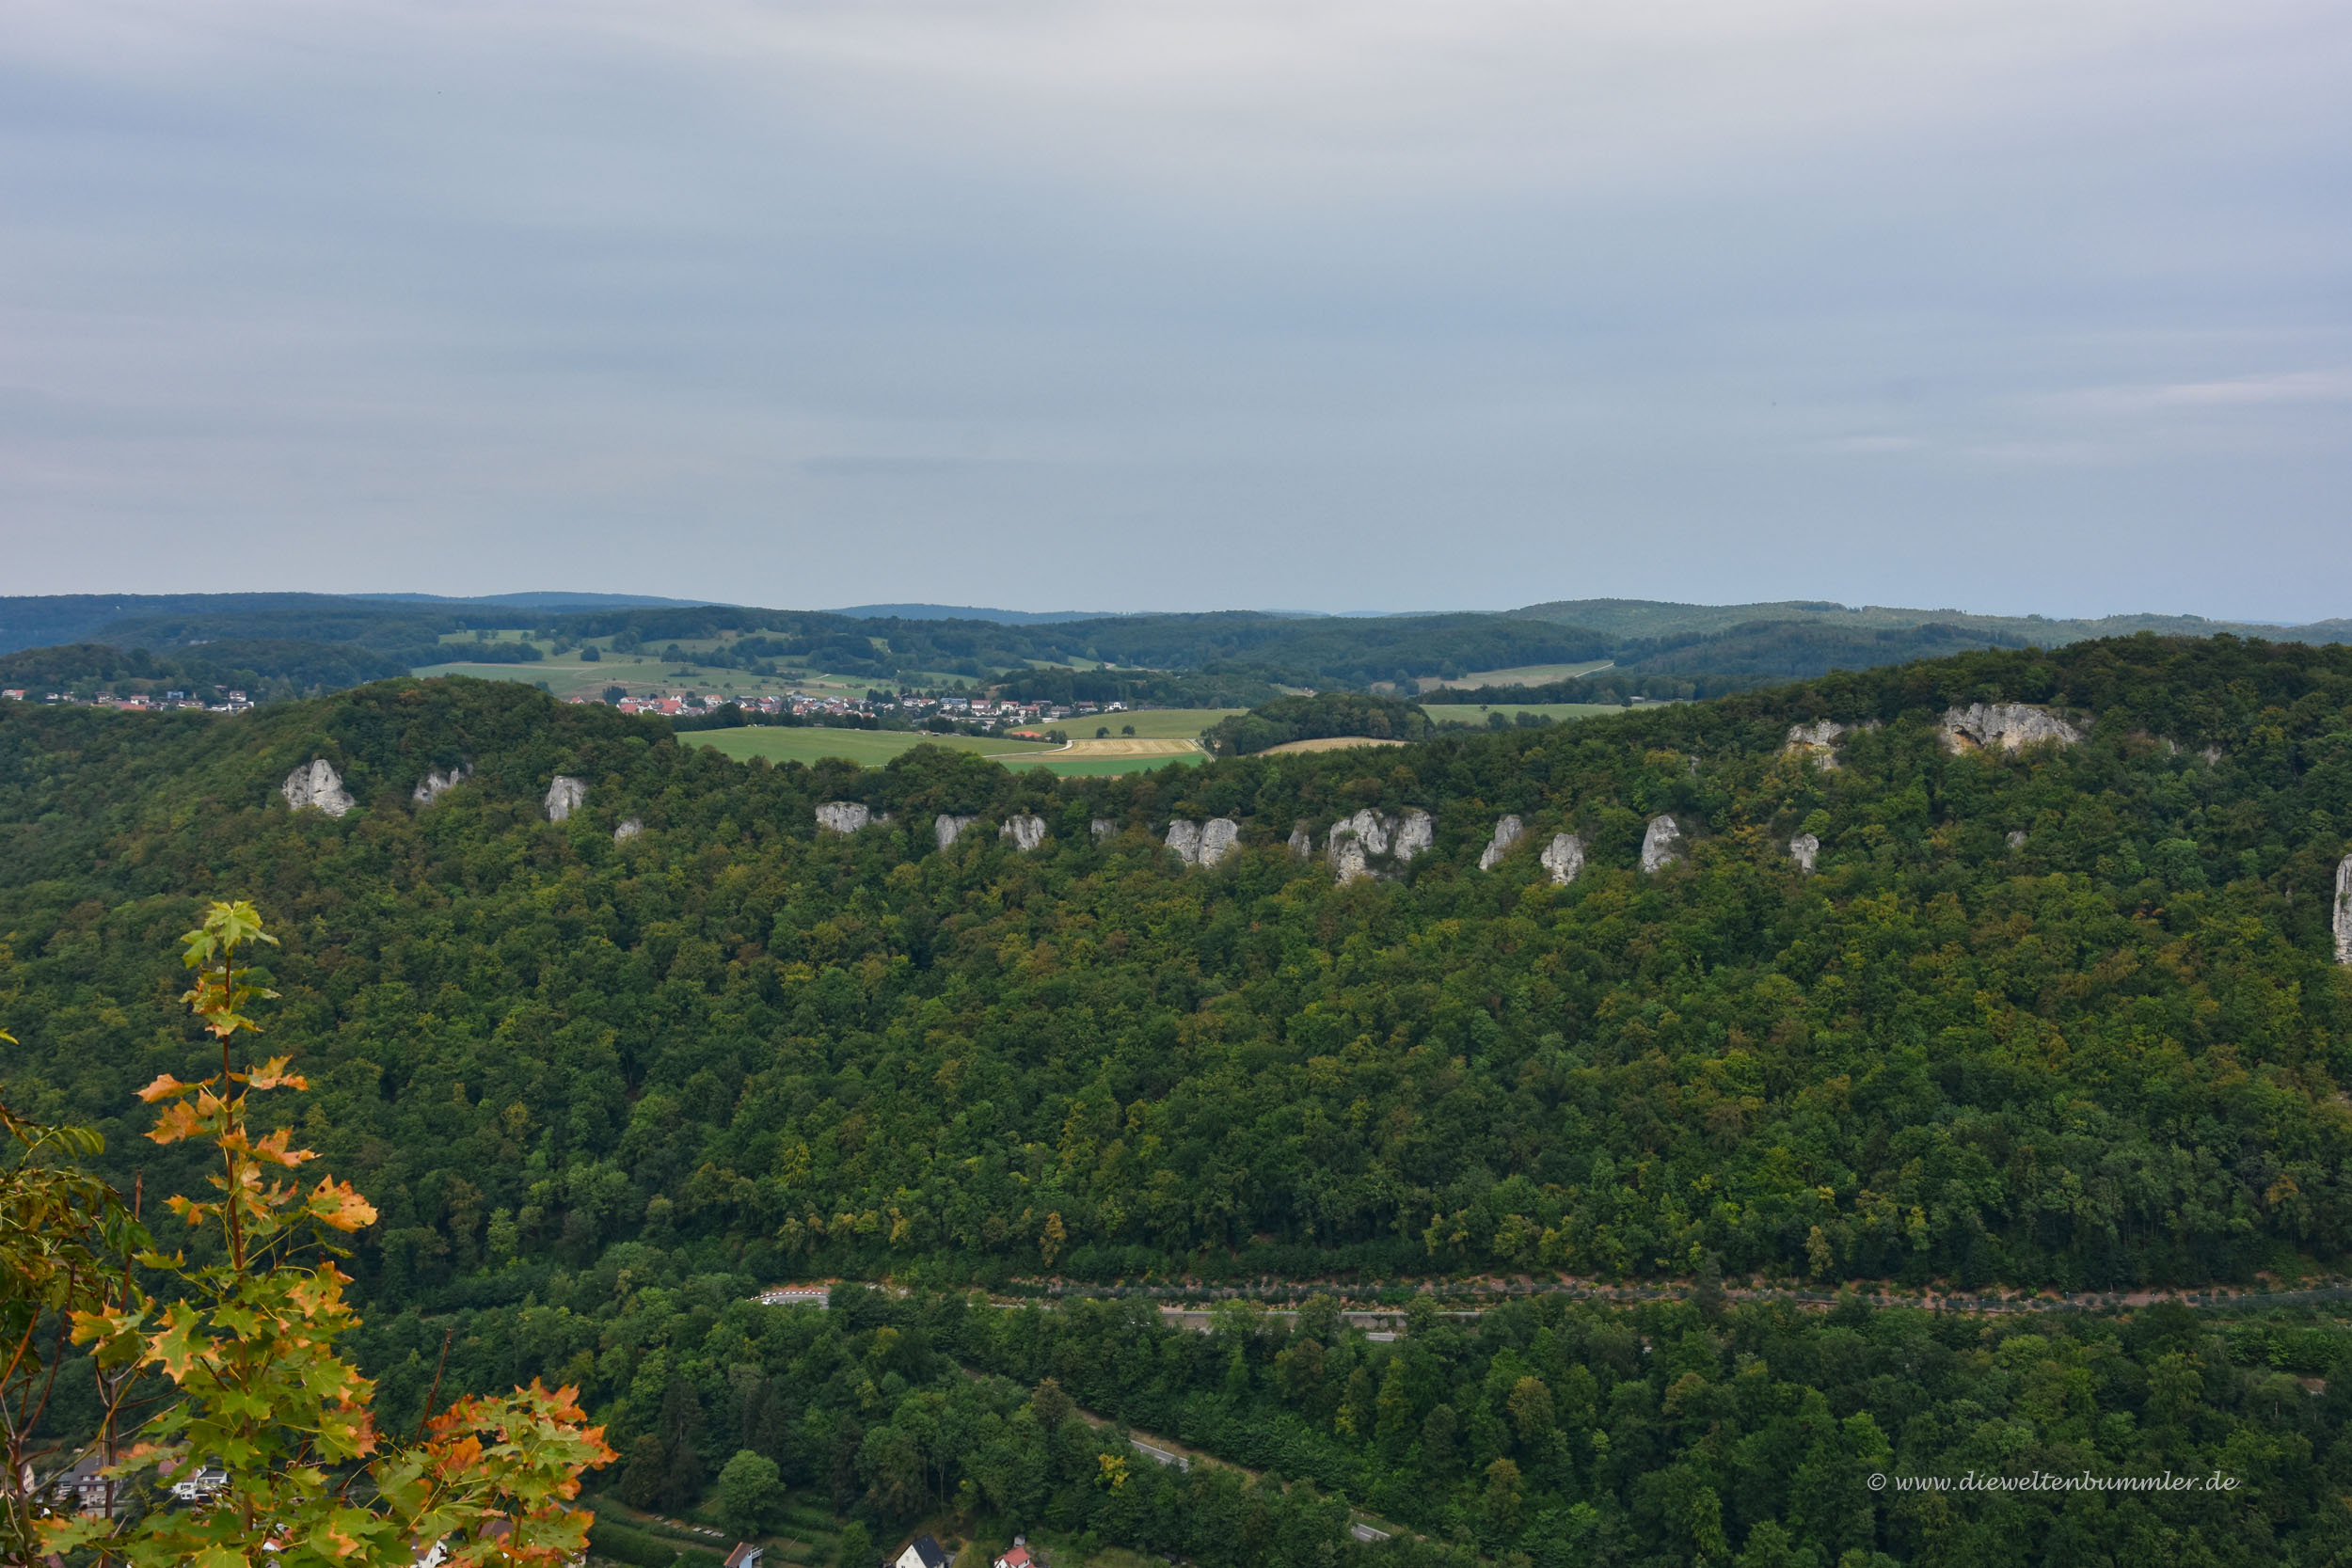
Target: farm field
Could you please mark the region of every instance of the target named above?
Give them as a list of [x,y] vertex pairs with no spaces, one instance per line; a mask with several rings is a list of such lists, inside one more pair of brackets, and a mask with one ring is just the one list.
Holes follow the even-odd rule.
[[1291,741],[1266,748],[1263,754],[1321,752],[1364,747],[1393,747],[1407,744],[1404,740],[1389,737],[1349,736],[1322,736]]
[[978,752],[1015,768],[1059,752],[1059,747],[1008,739],[812,726],[746,726],[740,728],[683,733],[681,741],[708,747],[739,761],[762,756],[772,762],[812,762],[822,757],[840,757],[876,768],[919,744],[933,744],[958,751]]
[[1475,689],[1480,687],[1540,685],[1592,673],[1611,667],[1613,661],[1605,659],[1580,663],[1533,665],[1470,673],[1456,678],[1421,677],[1420,688],[1423,692],[1447,688]]
[[1222,719],[1247,711],[1239,708],[1201,709],[1151,708],[1135,711],[1086,717],[1054,722],[1074,737],[1091,735],[1096,727],[1108,727],[1116,739],[1123,726],[1133,724],[1136,739],[1168,738],[1191,740]]

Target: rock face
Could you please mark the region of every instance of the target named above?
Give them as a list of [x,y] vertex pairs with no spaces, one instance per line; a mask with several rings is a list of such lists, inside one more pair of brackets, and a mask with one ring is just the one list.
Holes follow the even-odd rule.
[[563,822],[586,800],[588,790],[585,781],[575,777],[557,775],[552,778],[542,805],[550,822]]
[[1954,752],[1994,748],[2010,751],[2048,740],[2070,744],[2080,741],[2083,732],[2042,708],[2023,705],[1980,703],[1948,709],[1942,720],[1946,746]]
[[1482,852],[1478,863],[1480,870],[1491,870],[1525,834],[1525,828],[1521,818],[1515,815],[1506,815],[1498,820],[1490,842]]
[[2010,831],[2006,836],[2006,842],[2010,848],[2017,849],[2025,847],[2028,839],[2028,834],[2024,829]]
[[1098,844],[1116,835],[1119,831],[1118,824],[1111,819],[1094,818],[1090,824],[1090,831],[1093,841]]
[[2347,856],[2340,864],[2337,873],[2333,911],[2333,929],[2336,961],[2340,964],[2352,965],[2352,856]]
[[1670,815],[1661,815],[1649,819],[1641,850],[1640,863],[1643,873],[1653,875],[1681,858],[1683,839],[1677,820]]
[[643,832],[644,827],[642,819],[633,816],[624,820],[613,830],[613,839],[615,843],[623,842]]
[[1327,850],[1338,882],[1343,885],[1371,876],[1364,841],[1353,834],[1334,836]]
[[852,833],[868,825],[874,818],[870,809],[863,803],[848,801],[828,801],[815,807],[815,817],[818,829],[842,833]]
[[1384,816],[1367,808],[1332,824],[1326,852],[1343,882],[1367,874],[1370,858],[1390,855],[1401,863],[1408,863],[1434,843],[1434,823],[1428,812],[1415,807],[1399,817]]
[[330,816],[341,817],[357,804],[344,788],[341,776],[326,758],[315,758],[291,771],[279,787],[291,809],[317,808]]
[[1789,854],[1801,872],[1809,875],[1814,871],[1820,847],[1818,837],[1810,833],[1801,833],[1788,842]]
[[1010,842],[1017,851],[1025,853],[1033,851],[1041,846],[1046,834],[1046,824],[1041,816],[1024,814],[1010,816],[1000,829],[1000,839]]
[[1232,854],[1239,847],[1240,830],[1238,821],[1218,816],[1203,823],[1183,820],[1170,821],[1165,844],[1188,866],[1212,867]]
[[1301,822],[1295,825],[1293,832],[1288,836],[1287,847],[1295,858],[1303,861],[1312,859],[1312,832],[1306,823]]
[[1845,725],[1824,720],[1811,724],[1791,725],[1788,733],[1785,751],[1788,754],[1811,757],[1825,769],[1838,767],[1835,745],[1847,732]]
[[1333,823],[1327,843],[1327,853],[1337,865],[1343,839],[1353,841],[1364,855],[1386,855],[1389,851],[1391,821],[1366,808]]
[[976,819],[972,816],[942,814],[935,817],[934,832],[937,849],[944,851],[953,846],[966,828]]
[[1539,861],[1555,885],[1565,885],[1573,881],[1581,873],[1585,862],[1585,847],[1580,835],[1572,832],[1564,832],[1556,835],[1540,855]]
[[418,784],[412,793],[412,800],[420,807],[428,806],[470,775],[470,768],[461,765],[446,774],[435,770],[429,772],[424,780]]

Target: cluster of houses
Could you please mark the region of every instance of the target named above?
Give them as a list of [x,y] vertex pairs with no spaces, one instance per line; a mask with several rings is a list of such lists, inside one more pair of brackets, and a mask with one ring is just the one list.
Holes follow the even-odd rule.
[[[1090,717],[1126,711],[1126,704],[1082,702],[1067,705],[962,697],[900,696],[896,702],[876,704],[866,699],[806,694],[724,695],[713,692],[674,691],[665,694],[621,697],[615,705],[622,712],[692,718],[706,715],[731,704],[749,713],[786,714],[820,722],[827,718],[871,717],[898,712],[918,719],[937,714],[989,728]],[[574,696],[574,704],[587,704],[594,699]]]
[[[146,693],[120,695],[102,693],[87,698],[56,691],[45,692],[38,700],[60,705],[86,705],[129,711],[159,711],[183,709],[229,713],[244,711],[253,705],[245,690],[229,690],[217,701],[208,701],[184,690],[172,689],[158,696]],[[37,700],[29,689],[0,689],[0,700],[24,702]]]

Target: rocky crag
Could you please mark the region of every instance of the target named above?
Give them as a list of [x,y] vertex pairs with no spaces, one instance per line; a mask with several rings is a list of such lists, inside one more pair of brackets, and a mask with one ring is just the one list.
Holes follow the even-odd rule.
[[1526,834],[1523,820],[1516,815],[1506,815],[1498,820],[1489,843],[1482,851],[1478,863],[1480,870],[1492,870]]
[[562,822],[585,802],[589,788],[583,780],[572,776],[555,775],[542,802],[545,813],[549,822]]
[[445,774],[437,770],[430,771],[412,792],[412,800],[418,807],[429,806],[470,775],[470,768],[461,765]]
[[2352,856],[2347,856],[2340,863],[2336,879],[2333,912],[2333,929],[2336,961],[2340,964],[2352,965]]
[[1978,750],[2014,751],[2028,745],[2053,741],[2070,745],[2082,739],[2082,731],[2041,707],[2024,705],[1978,703],[1965,707],[1950,707],[1942,718],[1942,731],[1947,748],[1956,753]]
[[1009,816],[1000,828],[1000,839],[1010,843],[1017,851],[1024,853],[1032,852],[1041,846],[1046,835],[1046,824],[1041,816],[1022,814]]
[[1399,816],[1385,816],[1367,808],[1333,824],[1327,841],[1327,852],[1339,881],[1351,881],[1372,875],[1371,860],[1387,856],[1402,866],[1434,843],[1434,823],[1429,812],[1414,807]]
[[820,830],[847,834],[855,832],[871,824],[888,821],[887,814],[876,815],[866,804],[850,801],[830,801],[818,804],[814,813],[817,825]]
[[1576,879],[1585,863],[1586,850],[1581,835],[1571,832],[1563,832],[1554,836],[1539,857],[1539,863],[1549,874],[1553,884],[1565,886]]
[[298,810],[314,807],[332,817],[340,817],[352,810],[356,802],[344,788],[342,778],[326,758],[315,758],[293,770],[280,785],[280,792],[291,809]]
[[950,848],[972,823],[977,819],[974,816],[941,814],[934,818],[934,833],[936,847],[943,851]]
[[1820,848],[1819,837],[1810,833],[1801,833],[1790,840],[1788,847],[1790,857],[1801,872],[1809,875],[1814,871]]
[[642,819],[634,816],[626,819],[616,826],[612,835],[614,842],[623,842],[643,832],[644,827]]
[[1232,818],[1219,817],[1201,822],[1179,819],[1170,822],[1165,843],[1186,866],[1214,867],[1239,847],[1240,825]]
[[1647,822],[1640,856],[1641,870],[1646,875],[1654,875],[1681,858],[1684,838],[1676,819],[1671,815],[1659,815]]

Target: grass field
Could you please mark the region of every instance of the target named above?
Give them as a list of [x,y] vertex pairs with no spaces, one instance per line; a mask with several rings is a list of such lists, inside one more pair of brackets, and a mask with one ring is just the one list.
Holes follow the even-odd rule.
[[1168,738],[1190,739],[1223,719],[1248,710],[1235,709],[1150,709],[1058,721],[1054,723],[1073,737],[1091,736],[1097,727],[1108,727],[1116,738],[1123,726],[1133,724],[1136,738]]
[[1420,686],[1423,692],[1448,687],[1466,689],[1494,686],[1531,686],[1577,677],[1609,668],[1613,660],[1598,660],[1581,663],[1536,665],[1471,673],[1450,680],[1438,677],[1421,677]]
[[1010,767],[1020,767],[1032,757],[1042,758],[1059,751],[1052,745],[993,738],[808,726],[747,726],[741,728],[685,733],[679,737],[685,742],[707,746],[739,761],[762,756],[772,762],[794,761],[812,762],[821,757],[843,757],[870,767],[880,766],[916,745],[928,743],[990,755]]
[[1317,752],[1366,747],[1387,747],[1407,744],[1400,739],[1359,736],[1325,736],[1292,741],[1266,748],[1265,754]]

